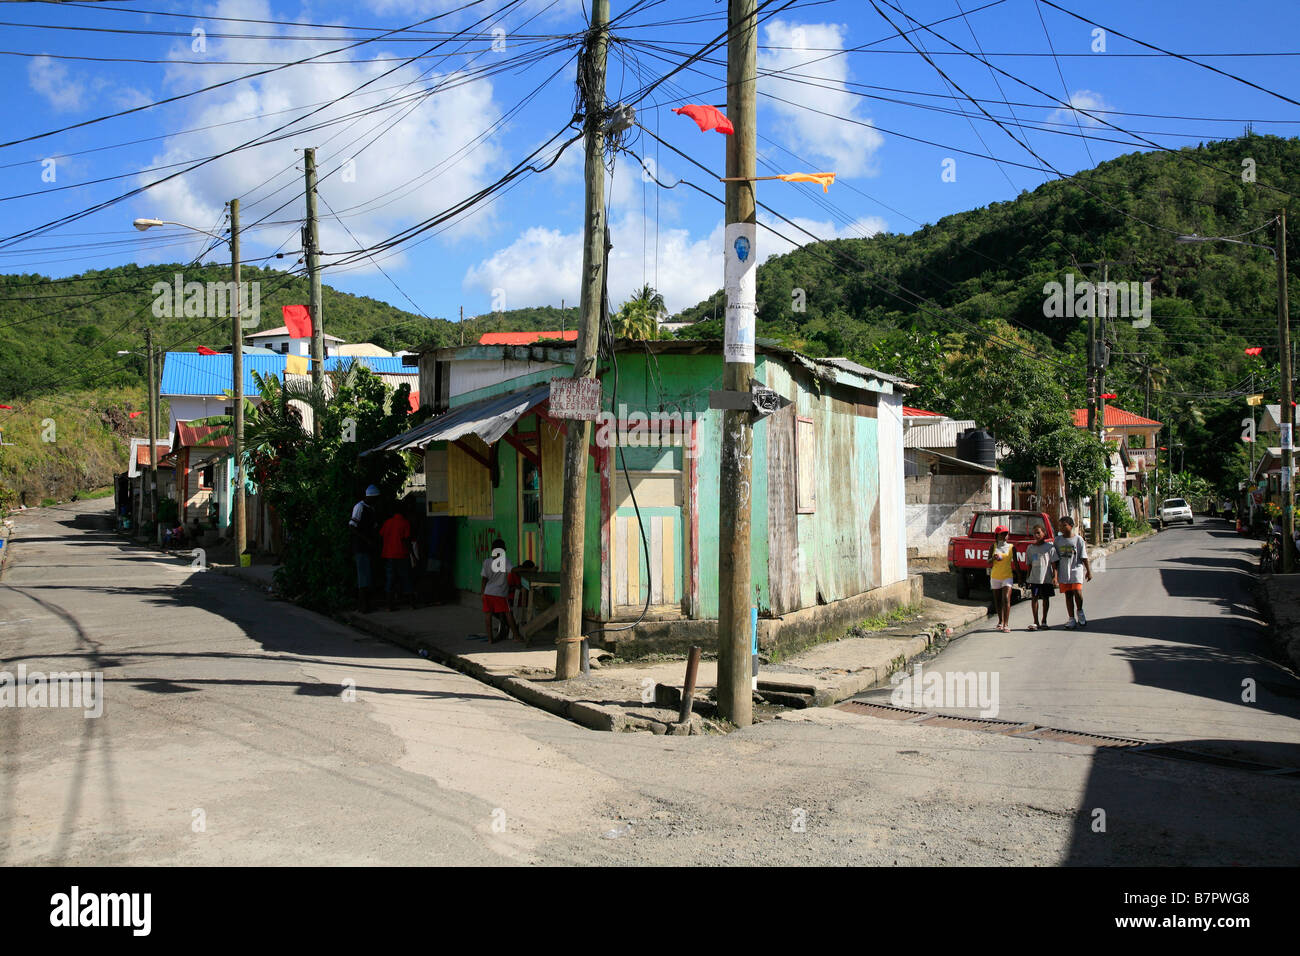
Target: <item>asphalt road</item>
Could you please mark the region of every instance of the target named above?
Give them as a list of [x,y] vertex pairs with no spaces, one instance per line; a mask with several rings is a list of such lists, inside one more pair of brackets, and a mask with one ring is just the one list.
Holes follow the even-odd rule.
[[[1235,534],[1225,522],[1199,518],[1194,526],[1179,525],[1115,554],[1083,589],[1087,628],[1065,630],[1066,612],[1063,596],[1052,598],[1048,631],[1027,631],[1032,619],[1029,601],[1018,601],[1011,614],[1012,633],[1001,634],[990,625],[963,637],[927,666],[943,672],[998,673],[1001,718],[1079,731],[1157,741],[1177,741],[1198,750],[1300,768],[1300,679],[1269,657],[1266,629],[1252,603],[1251,588],[1258,543]],[[937,707],[947,713],[970,715],[973,708]],[[863,698],[883,701],[893,691],[876,691]],[[1242,699],[1253,688],[1253,703]]]
[[[72,709],[0,707],[0,863],[8,864],[651,864],[942,865],[967,864],[1295,864],[1300,782],[1221,768],[953,729],[921,727],[831,710],[798,711],[731,735],[685,738],[592,732],[534,709],[466,677],[268,596],[234,579],[127,543],[84,522],[103,505],[92,502],[22,513],[0,589],[0,672],[89,670],[103,675],[105,711],[96,719]],[[1163,602],[1173,630],[1229,628],[1241,645],[1228,650],[1152,636],[1106,639],[1099,622],[1109,612],[1144,621],[1141,587],[1112,609],[1095,581],[1089,593],[1099,624],[1073,639],[1077,655],[1046,673],[1060,688],[1034,691],[1072,724],[1118,730],[1191,728],[1234,718],[1234,738],[1290,743],[1295,734],[1278,704],[1234,710],[1226,690],[1207,698],[1215,666],[1229,685],[1245,672],[1270,674],[1248,651],[1254,626],[1243,604],[1225,605],[1215,582],[1231,580],[1231,567],[1176,562],[1179,557],[1235,559],[1231,547],[1198,529],[1126,551],[1131,574],[1156,563],[1172,590],[1145,595]],[[1031,635],[975,635],[948,650],[954,656],[993,646],[1007,674],[1002,707],[1033,707],[1011,697],[1030,688],[1011,679],[1013,647],[1032,653]],[[1191,719],[1179,715],[1184,707],[1212,709]],[[1123,573],[1107,572],[1121,598]]]

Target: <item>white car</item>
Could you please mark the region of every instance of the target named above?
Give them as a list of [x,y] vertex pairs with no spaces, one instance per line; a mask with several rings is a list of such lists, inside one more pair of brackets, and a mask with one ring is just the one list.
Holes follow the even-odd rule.
[[1194,524],[1193,512],[1187,502],[1181,498],[1172,498],[1164,501],[1159,510],[1159,516],[1162,524],[1168,524],[1185,521],[1189,525]]

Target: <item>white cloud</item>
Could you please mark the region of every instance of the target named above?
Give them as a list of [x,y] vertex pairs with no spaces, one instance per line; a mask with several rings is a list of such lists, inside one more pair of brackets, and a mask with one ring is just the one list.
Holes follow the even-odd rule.
[[1052,110],[1047,119],[1048,124],[1060,124],[1064,123],[1072,126],[1077,122],[1083,125],[1095,126],[1100,125],[1097,120],[1077,111],[1079,110],[1094,111],[1112,109],[1099,93],[1084,89],[1076,91],[1071,94],[1069,101],[1071,108],[1067,109],[1063,107]]
[[28,77],[31,88],[46,100],[56,110],[62,112],[80,109],[83,105],[86,91],[84,83],[74,79],[64,64],[42,55],[33,58],[28,65]]
[[[302,147],[317,146],[321,248],[327,252],[351,250],[385,238],[466,198],[497,178],[503,168],[501,147],[495,135],[474,141],[502,115],[489,79],[456,85],[456,74],[421,76],[422,67],[415,64],[378,79],[393,63],[339,63],[300,66],[229,86],[188,102],[189,111],[173,120],[176,128],[215,127],[167,140],[151,165],[162,165],[205,157],[277,129],[301,113],[280,112],[343,97],[373,77],[375,89],[411,81],[408,87],[373,92],[369,88],[309,117],[303,127],[362,111],[339,124],[237,153],[151,189],[137,205],[140,213],[208,228],[220,219],[226,200],[241,195],[245,227],[287,201],[283,209],[270,216],[271,221],[295,220],[303,215]],[[208,37],[206,55],[216,60],[292,60],[335,48],[337,41],[313,43],[275,39],[228,42]],[[245,233],[246,257],[270,251],[284,240],[283,249],[296,254],[300,248],[296,223]],[[493,221],[494,207],[484,206],[445,228],[445,237],[460,237],[485,231]],[[265,0],[225,0],[214,9],[216,15],[273,19]],[[379,109],[389,99],[441,84],[445,87],[413,107],[412,101],[388,110]],[[242,74],[249,68],[210,66],[204,76],[209,83]],[[174,68],[168,79],[172,87],[192,88],[193,71]],[[381,42],[364,48],[369,59],[411,53],[385,48]],[[197,56],[186,39],[172,53],[179,60]],[[388,268],[400,265],[407,251],[380,261]],[[332,216],[330,207],[344,217],[352,236]],[[354,271],[372,271],[371,261],[362,258]],[[141,179],[150,182],[161,174],[150,173]]]
[[833,171],[844,177],[874,175],[873,156],[883,143],[883,137],[859,111],[862,100],[849,92],[845,84],[848,77],[847,57],[830,52],[843,49],[845,27],[835,24],[794,24],[777,19],[764,26],[765,46],[779,48],[759,51],[759,71],[789,71],[790,78],[759,75],[759,92],[780,97],[780,101],[759,95],[760,106],[771,109],[777,115],[776,129],[791,151],[811,161],[825,163]]
[[[535,226],[467,270],[462,285],[464,292],[481,294],[485,303],[503,293],[503,309],[542,305],[578,304],[582,271],[582,233]],[[707,236],[695,237],[687,228],[659,226],[657,288],[663,294],[670,314],[692,306],[714,293],[723,285],[723,222],[720,214]],[[614,309],[644,282],[656,286],[654,222],[643,220],[640,202],[619,201],[634,187],[639,190],[639,179],[634,176],[615,176],[612,209],[627,211],[612,217],[609,286],[611,305]],[[760,262],[814,240],[788,223],[762,214],[759,219],[786,239],[760,227],[756,240]],[[885,221],[877,217],[859,218],[844,226],[797,216],[790,219],[819,239],[865,238],[886,230]]]

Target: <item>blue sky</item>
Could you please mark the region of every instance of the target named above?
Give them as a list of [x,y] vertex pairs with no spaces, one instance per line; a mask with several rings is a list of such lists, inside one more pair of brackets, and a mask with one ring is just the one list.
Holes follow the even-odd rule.
[[[577,142],[546,172],[521,178],[495,199],[399,245],[367,255],[348,254],[397,235],[470,197],[568,126],[574,110],[574,47],[586,19],[581,0],[515,0],[495,0],[448,13],[467,0],[324,2],[119,0],[100,4],[5,4],[0,79],[11,103],[1,141],[21,140],[221,83],[220,88],[0,149],[0,236],[9,237],[108,202],[104,208],[29,238],[0,242],[0,271],[63,276],[133,261],[144,265],[199,256],[208,239],[172,227],[142,234],[129,226],[134,217],[155,217],[220,231],[225,199],[241,196],[245,259],[286,267],[298,259],[302,197],[301,147],[317,147],[327,284],[442,318],[578,299],[583,153]],[[818,186],[763,182],[758,197],[822,238],[910,231],[945,215],[1011,198],[1054,175],[957,92],[975,97],[1056,170],[1068,174],[1138,148],[1132,138],[1060,106],[1062,100],[1171,148],[1240,135],[1247,120],[1261,133],[1296,134],[1300,107],[1167,56],[1108,33],[1102,50],[1092,27],[1035,0],[880,0],[880,9],[900,26],[911,16],[966,50],[981,52],[1010,76],[995,73],[930,32],[913,34],[955,87],[910,47],[866,0],[800,0],[762,22],[759,57],[759,96],[760,173],[834,170],[839,178],[824,197]],[[721,206],[688,186],[661,190],[622,152],[611,184],[611,295],[616,303],[645,281],[660,288],[673,311],[693,304],[721,285]],[[1300,5],[1278,1],[1233,8],[1205,0],[1072,3],[1061,5],[1120,32],[1205,61],[1299,100]],[[723,30],[726,2],[663,0],[627,15],[633,0],[611,0],[618,42],[609,62],[609,99],[627,99]],[[669,110],[690,101],[724,105],[722,49],[676,76],[638,104],[638,121],[712,171],[722,172],[725,141]],[[685,178],[720,198],[723,184],[639,132],[627,140],[666,183]],[[410,31],[246,80],[247,73],[334,50],[438,14],[441,18]],[[116,198],[237,145],[272,135],[278,141],[235,152],[120,201]],[[759,229],[760,257],[791,246]]]

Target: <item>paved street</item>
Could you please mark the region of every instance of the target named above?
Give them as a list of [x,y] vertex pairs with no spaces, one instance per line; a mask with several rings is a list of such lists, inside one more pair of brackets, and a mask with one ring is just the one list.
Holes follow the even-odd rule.
[[[1251,589],[1258,542],[1238,536],[1225,522],[1199,518],[1195,526],[1178,526],[1107,558],[1107,569],[1084,587],[1087,629],[1067,630],[1064,597],[1052,598],[1048,632],[1025,630],[1033,622],[1029,600],[1021,601],[1012,609],[1010,634],[1001,634],[989,626],[956,642],[930,665],[944,671],[997,671],[1000,677],[1000,719],[1023,720],[1067,729],[1145,739],[1188,742],[1201,750],[1300,768],[1300,682],[1287,670],[1265,656],[1264,628],[1252,603]],[[1243,703],[1243,680],[1255,681],[1256,702]],[[864,699],[887,700],[890,690],[863,694]],[[947,712],[970,715],[971,709],[946,708]]]
[[[0,709],[0,861],[5,863],[500,864],[631,863],[955,864],[1295,864],[1300,781],[1046,741],[903,724],[832,710],[798,711],[730,736],[677,738],[592,732],[537,711],[471,679],[270,597],[234,579],[128,544],[77,519],[104,506],[86,502],[21,514],[0,596],[0,671],[103,671],[106,703],[100,719],[69,709]],[[1215,739],[1298,766],[1295,679],[1256,656],[1262,640],[1244,589],[1248,543],[1197,527],[1138,544],[1116,556],[1087,592],[1093,626],[1079,634],[978,633],[957,641],[933,666],[1001,669],[1001,714],[1075,729],[1167,739]],[[1259,703],[1240,704],[1240,681],[1257,678]],[[1022,627],[1029,609],[1019,607],[1012,622]]]

